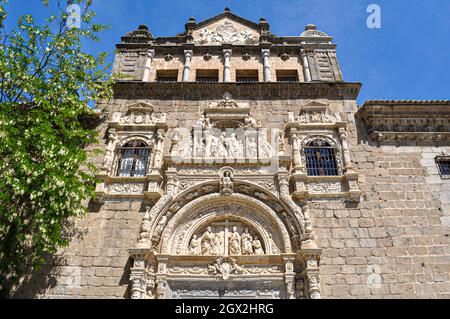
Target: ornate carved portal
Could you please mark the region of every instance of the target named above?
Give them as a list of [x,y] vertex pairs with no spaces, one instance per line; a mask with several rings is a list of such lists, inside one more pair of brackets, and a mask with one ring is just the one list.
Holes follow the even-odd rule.
[[[156,209],[147,210],[144,217],[138,247],[130,250],[135,266],[131,269],[132,298],[290,298],[320,298],[318,263],[320,253],[310,235],[299,233],[294,228],[305,228],[295,224],[301,219],[292,217],[284,209],[282,201],[277,204],[280,209],[279,213],[258,199],[239,193],[242,188],[238,187],[234,193],[220,194],[220,186],[224,182],[218,178],[216,189],[209,185],[215,192],[195,198],[191,196],[189,201],[183,202],[183,198],[190,194],[189,190],[177,195],[176,189],[168,201],[163,198],[155,205]],[[301,244],[294,247],[291,242],[302,235]],[[219,176],[228,176],[226,168]],[[192,187],[190,191],[195,193],[196,188]],[[301,208],[296,214],[301,214]]]

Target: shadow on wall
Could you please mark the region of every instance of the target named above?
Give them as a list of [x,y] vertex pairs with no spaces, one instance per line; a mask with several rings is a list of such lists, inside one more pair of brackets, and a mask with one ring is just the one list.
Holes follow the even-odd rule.
[[[64,255],[64,253],[55,255],[47,254],[43,256],[45,263],[37,270],[30,269],[22,279],[20,283],[16,288],[11,297],[15,299],[32,299],[45,297],[45,295],[59,286],[57,285],[62,283],[57,281],[63,274],[63,267],[68,267],[68,260],[70,257]],[[68,220],[63,226],[63,238],[68,238],[72,241],[81,241],[86,234],[87,230],[76,228],[74,220]],[[55,291],[50,294],[64,295],[64,293]]]

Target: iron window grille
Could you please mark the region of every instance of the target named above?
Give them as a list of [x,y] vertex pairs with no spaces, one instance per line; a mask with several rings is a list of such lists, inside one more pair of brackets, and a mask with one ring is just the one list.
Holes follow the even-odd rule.
[[214,76],[197,76],[196,79],[197,82],[204,83],[217,83],[218,81],[218,77]]
[[292,83],[299,82],[298,77],[296,76],[277,76],[277,82],[287,82]]
[[307,170],[308,176],[339,176],[339,171],[336,158],[337,149],[331,146],[327,143],[322,141],[315,141],[310,143],[309,143],[305,150]]
[[170,83],[177,82],[177,77],[158,77],[157,79],[157,83],[158,82]]
[[150,148],[144,143],[139,141],[133,141],[126,144],[125,146],[118,149],[119,153],[119,157],[118,166],[117,176],[124,177],[143,177],[146,175],[148,163],[149,153]]
[[450,179],[450,156],[439,156],[435,159],[438,167],[439,173],[442,179]]
[[259,81],[258,78],[259,77],[237,77],[236,80],[237,83],[255,83]]

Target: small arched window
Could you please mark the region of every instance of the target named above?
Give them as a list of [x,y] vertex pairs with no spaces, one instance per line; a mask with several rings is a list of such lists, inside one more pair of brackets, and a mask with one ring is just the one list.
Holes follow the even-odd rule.
[[124,177],[142,177],[146,176],[149,153],[149,148],[144,142],[138,141],[132,141],[119,148],[119,155],[118,168],[117,175]]
[[332,147],[329,143],[319,140],[315,140],[317,141],[310,142],[305,149],[307,170],[308,176],[335,176],[339,175],[338,167],[336,159],[336,148]]

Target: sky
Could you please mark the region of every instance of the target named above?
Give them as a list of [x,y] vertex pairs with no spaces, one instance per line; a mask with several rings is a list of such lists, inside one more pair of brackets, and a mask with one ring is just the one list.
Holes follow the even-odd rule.
[[[363,86],[358,99],[359,104],[371,99],[450,99],[450,0],[263,0],[173,0],[169,1],[141,0],[93,0],[93,8],[97,15],[95,23],[109,25],[111,29],[102,33],[100,43],[86,43],[86,50],[93,54],[104,51],[110,53],[109,60],[113,60],[115,44],[120,42],[120,37],[135,29],[141,24],[146,24],[154,36],[172,36],[184,31],[184,26],[190,16],[194,16],[198,22],[222,13],[225,7],[229,7],[233,13],[247,19],[257,22],[263,16],[270,24],[272,33],[281,36],[299,36],[304,30],[306,24],[315,23],[318,29],[334,37],[333,42],[338,45],[337,54],[345,82],[362,82]],[[21,14],[30,13],[39,19],[49,14],[40,4],[40,0],[10,0],[6,27],[12,26]],[[369,4],[378,4],[381,9],[381,29],[371,29],[367,27],[367,20],[371,13],[366,12]]]

